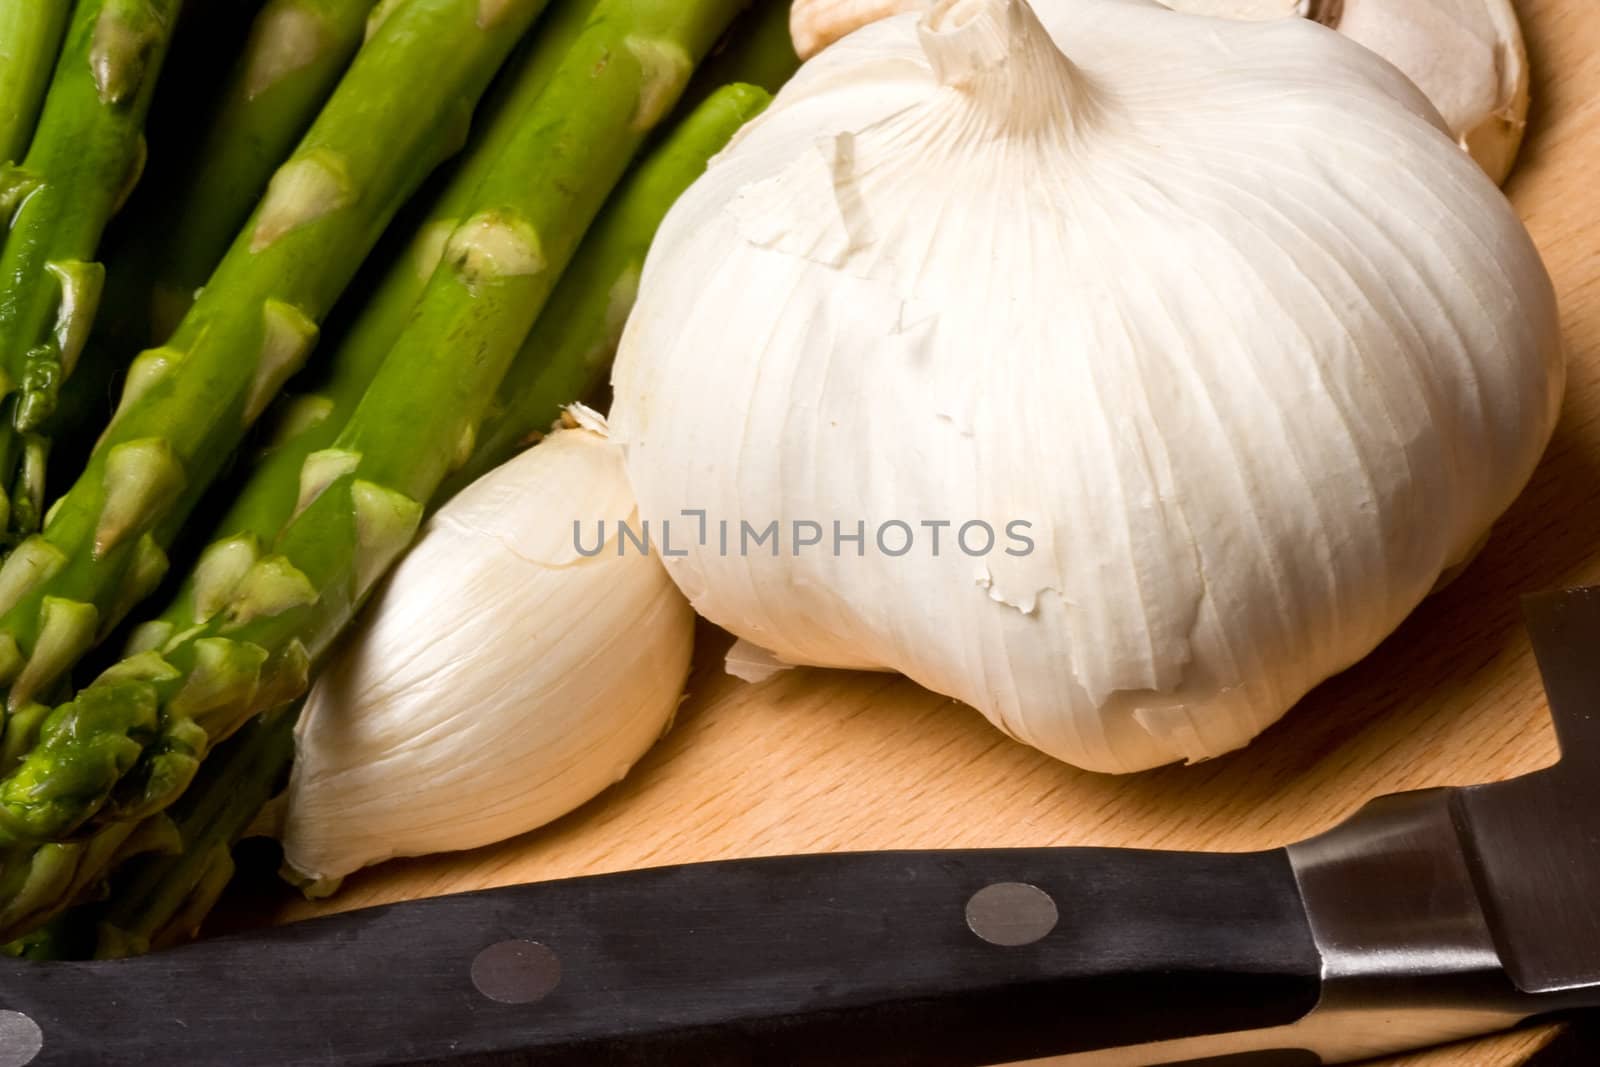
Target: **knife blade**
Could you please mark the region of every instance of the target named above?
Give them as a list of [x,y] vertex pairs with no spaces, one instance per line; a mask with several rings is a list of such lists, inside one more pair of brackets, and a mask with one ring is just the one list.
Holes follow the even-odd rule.
[[1291,1067],[1340,1062],[1490,1032],[1545,1013],[1600,1006],[1600,654],[1600,588],[1531,596],[1524,606],[1563,754],[1556,766],[1504,782],[1379,797],[1329,833],[1267,853],[1215,854],[1084,848],[830,854],[687,865],[518,886],[374,908],[195,944],[133,960],[79,963],[0,962],[0,1067],[79,1064],[376,1065],[402,1064],[903,1065],[962,1067],[1007,1063],[1076,1067],[1182,1063],[1197,1067]]

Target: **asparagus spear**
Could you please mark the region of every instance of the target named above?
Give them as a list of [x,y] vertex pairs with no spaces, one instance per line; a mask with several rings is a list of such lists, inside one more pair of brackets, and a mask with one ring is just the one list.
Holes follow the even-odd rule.
[[792,76],[801,64],[794,48],[790,28],[790,3],[786,0],[754,0],[749,9],[736,20],[725,41],[716,48],[703,65],[685,96],[683,106],[696,107],[708,96],[724,85],[736,83],[750,84],[775,95]]
[[596,8],[599,0],[563,0],[541,21],[532,48],[503,90],[486,102],[492,113],[473,138],[460,164],[417,228],[408,249],[395,260],[340,341],[313,390],[280,403],[277,439],[256,463],[225,514],[217,521],[201,559],[164,612],[135,632],[133,648],[154,647],[212,615],[241,572],[277,534],[296,508],[299,472],[309,455],[331,446],[403,330],[434,269],[448,233],[471,211],[475,192],[516,133]]
[[[58,915],[68,905],[83,900],[102,883],[105,873],[138,856],[149,854],[176,855],[182,850],[177,827],[164,812],[141,822],[112,823],[96,829],[95,833],[67,842],[54,842],[36,846],[17,856],[8,857],[0,873],[0,937],[17,938],[31,933]],[[82,940],[74,931],[60,931],[53,940],[64,946]],[[42,956],[61,951],[35,946],[32,954]],[[10,946],[18,953],[29,952],[28,944]]]
[[142,132],[144,119],[182,0],[80,0],[75,8],[38,125],[23,164],[7,170],[0,194],[13,221],[0,264],[0,393],[11,397],[10,428],[0,442],[0,483],[10,490],[8,528],[25,532],[36,526],[42,504],[45,439],[34,432],[53,411],[61,380],[70,373],[95,314],[105,271],[94,259],[104,227],[139,176],[144,160]]
[[310,455],[300,470],[298,508],[269,553],[254,562],[208,622],[117,665],[44,722],[40,743],[0,785],[0,839],[8,843],[45,840],[69,833],[98,809],[156,729],[160,735],[111,808],[114,818],[140,818],[167,805],[186,786],[209,741],[225,736],[250,715],[294,700],[307,686],[310,662],[327,648],[377,581],[414,537],[424,506],[457,458],[466,455],[488,400],[581,236],[641,139],[678,98],[694,64],[741,5],[738,0],[605,0],[479,190],[473,213],[453,231],[410,322],[332,448]]
[[[85,428],[104,424],[113,380],[124,368],[127,346],[164,343],[261,195],[275,169],[311,123],[353,57],[374,0],[270,0],[253,18],[235,63],[210,86],[181,86],[188,92],[216,92],[220,102],[205,112],[205,125],[197,137],[189,138],[130,204],[126,229],[109,240],[106,286],[99,318],[72,377],[63,384],[57,412],[45,429],[57,442],[50,459],[50,476],[81,470],[94,438]],[[155,101],[152,122],[162,113],[170,86],[164,86]],[[192,27],[179,32],[178,52],[185,48],[183,34],[198,32]]]
[[0,0],[0,163],[21,159],[31,139],[41,103],[55,65],[70,10],[70,4],[63,0]]
[[293,754],[297,708],[284,708],[259,716],[210,756],[195,783],[173,807],[172,818],[182,848],[178,852],[141,856],[113,880],[110,901],[98,918],[97,957],[112,958],[134,955],[192,938],[233,874],[232,849],[273,794],[282,786]]
[[[51,510],[42,533],[17,546],[0,572],[0,680],[9,683],[7,731],[30,716],[20,714],[160,580],[174,531],[258,414],[314,346],[320,321],[402,203],[441,159],[459,147],[472,108],[505,56],[542,7],[542,0],[403,0],[376,9],[377,29],[293,156],[278,170],[256,211],[167,345],[141,354],[131,368],[119,408],[79,479]],[[49,839],[71,827],[42,814],[39,824],[15,823],[0,839]],[[14,781],[13,797],[39,814],[59,810],[46,794]],[[113,746],[86,758],[125,768],[139,747]],[[49,744],[35,753],[34,770],[67,753]],[[81,705],[69,722],[89,713]]]
[[7,956],[38,962],[84,959],[92,956],[95,950],[95,938],[92,924],[84,922],[75,909],[62,914],[23,936],[0,947],[0,952]]
[[79,900],[81,885],[63,894],[56,905],[73,905],[0,948],[8,956],[39,960],[117,958],[141,953],[194,936],[234,872],[231,847],[246,835],[273,794],[283,786],[292,759],[298,706],[267,713],[250,722],[209,758],[196,781],[172,809],[142,824],[120,823],[96,830],[93,841],[130,840],[135,847],[119,849],[113,861],[121,865],[110,876],[103,895]]
[[145,232],[157,274],[153,286],[152,332],[163,341],[181,319],[253,205],[263,193],[272,170],[291,150],[348,66],[357,49],[375,0],[269,0],[254,22],[242,56],[232,72],[216,115],[197,149],[196,163],[172,191],[173,202],[183,209]]
[[588,396],[605,381],[627,316],[631,310],[647,249],[668,210],[738,130],[771,102],[767,91],[737,83],[714,91],[629,175],[583,243],[498,390],[495,405],[483,425],[471,459],[449,478],[440,496],[445,499],[525,448],[556,419],[561,405]]
[[584,243],[545,314],[539,320],[502,384],[471,460],[447,480],[439,499],[448,498],[534,441],[554,418],[560,404],[588,397],[603,385],[635,293],[644,255],[666,211],[739,127],[759,113],[799,66],[789,31],[789,5],[783,0],[759,0],[736,21],[691,83],[679,108],[691,113],[666,144],[635,170]]

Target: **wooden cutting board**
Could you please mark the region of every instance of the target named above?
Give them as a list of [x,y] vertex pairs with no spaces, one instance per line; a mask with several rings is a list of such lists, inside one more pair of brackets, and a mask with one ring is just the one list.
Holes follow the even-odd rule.
[[[891,676],[797,670],[752,687],[721,674],[726,636],[704,627],[691,692],[673,731],[626,781],[572,816],[538,833],[476,852],[391,864],[352,878],[338,899],[316,906],[287,901],[280,918],[520,882],[692,861],[826,850],[1073,845],[1235,850],[1275,847],[1321,831],[1373,796],[1397,790],[1502,779],[1552,763],[1557,753],[1517,603],[1521,592],[1600,581],[1600,9],[1595,0],[1520,0],[1534,71],[1534,109],[1522,163],[1507,189],[1545,255],[1563,302],[1572,371],[1565,413],[1545,462],[1474,565],[1361,664],[1321,687],[1249,749],[1209,763],[1119,778],[1077,772],[1001,737],[975,712]],[[1519,1062],[1549,1037],[1547,1027],[1391,1062],[1430,1067],[1495,1067]]]

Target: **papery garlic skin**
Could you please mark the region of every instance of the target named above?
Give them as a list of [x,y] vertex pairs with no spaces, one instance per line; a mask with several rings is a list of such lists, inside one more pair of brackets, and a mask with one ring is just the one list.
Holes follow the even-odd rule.
[[736,552],[695,545],[667,567],[701,614],[791,664],[893,670],[976,707],[1010,735],[1081,767],[1116,772],[1214,756],[1245,744],[1317,683],[1367,654],[1479,540],[1528,479],[1553,427],[1565,376],[1553,288],[1529,237],[1498,190],[1453,144],[1412,83],[1365,49],[1307,21],[1218,22],[1196,35],[1191,17],[1123,0],[1051,0],[1047,33],[1021,0],[946,0],[927,17],[899,16],[862,29],[814,58],[672,211],[653,248],[617,363],[612,421],[643,516],[659,520],[694,508],[728,524],[971,521],[1032,523],[1037,550],[1024,556],[933,554],[925,537],[910,555]]
[[1312,17],[1391,61],[1418,85],[1439,110],[1452,134],[1496,182],[1506,181],[1522,141],[1530,99],[1528,56],[1512,0],[1175,0],[1163,0],[1176,10],[1233,18]]
[[[476,482],[435,515],[352,634],[317,680],[299,725],[283,835],[286,865],[317,892],[331,889],[342,875],[389,858],[478,847],[531,830],[565,814],[621,779],[667,728],[679,703],[690,664],[694,622],[690,608],[653,555],[617,551],[617,522],[637,519],[617,448],[592,429],[565,429]],[[609,540],[597,556],[578,552],[573,522],[581,522],[584,551],[592,551],[601,520]]]
[[808,59],[835,41],[862,26],[896,14],[926,10],[930,0],[794,0],[791,8],[790,31],[797,55],[803,59]]
[[[1312,18],[1361,43],[1394,64],[1416,82],[1441,113],[1451,133],[1497,183],[1506,181],[1521,145],[1530,100],[1528,58],[1512,0],[1158,0],[1166,6],[1183,13],[1238,19]],[[929,10],[936,0],[795,0],[791,12],[791,33],[798,55],[805,59],[859,27],[894,14]],[[1056,0],[1039,0],[1038,6],[1045,15]]]

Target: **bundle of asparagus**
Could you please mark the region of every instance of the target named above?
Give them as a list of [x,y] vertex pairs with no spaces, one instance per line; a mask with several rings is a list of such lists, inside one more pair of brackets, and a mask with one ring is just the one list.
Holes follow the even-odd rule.
[[[0,0],[0,43],[30,57],[5,72],[19,87],[0,134],[32,145],[9,177],[0,339],[10,393],[0,455],[12,477],[7,524],[19,541],[0,567],[0,683],[6,695],[0,746],[0,934],[31,955],[61,955],[69,944],[118,955],[192,935],[232,873],[229,851],[284,775],[296,705],[324,653],[415,535],[425,510],[533,440],[559,408],[602,384],[616,337],[618,282],[633,276],[667,207],[767,97],[738,76],[779,83],[793,68],[780,0],[763,0],[691,89],[689,80],[746,0],[552,0],[458,0],[268,0],[170,186],[131,201],[139,210],[107,253],[106,312],[90,331],[103,271],[91,265],[103,230],[139,168],[140,129],[182,7],[176,0],[77,0],[69,27]],[[42,512],[45,441],[52,432],[83,455],[63,493]],[[51,168],[90,127],[104,148],[92,167]],[[27,121],[27,85],[55,66],[36,126]],[[171,597],[155,612],[143,606],[175,562]],[[96,408],[113,378],[125,378],[114,412]],[[129,636],[120,660],[93,652],[115,634]],[[61,389],[78,353],[87,352],[84,377]]]

